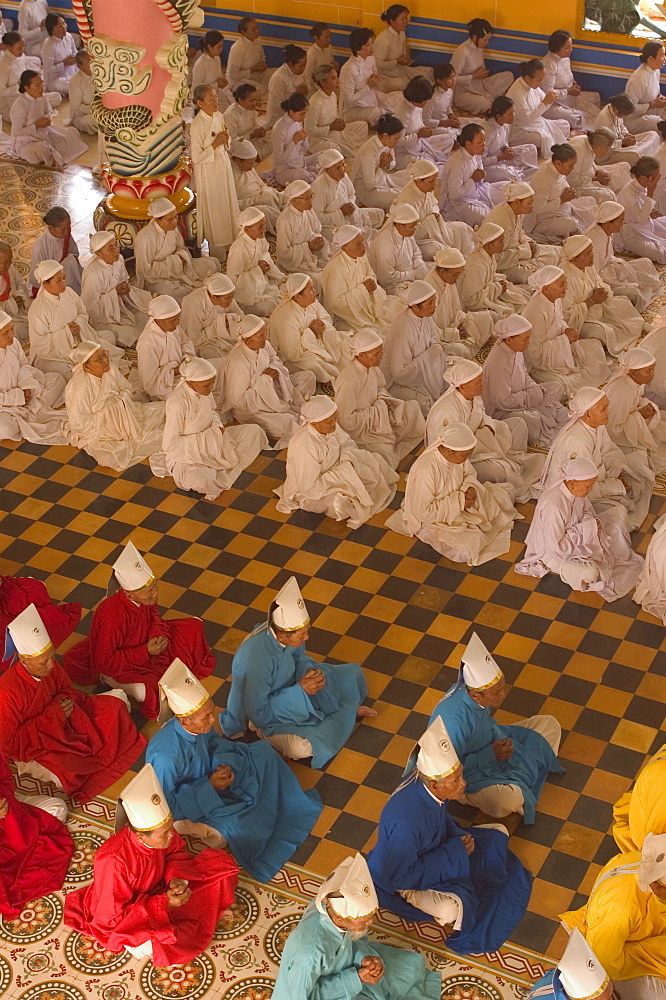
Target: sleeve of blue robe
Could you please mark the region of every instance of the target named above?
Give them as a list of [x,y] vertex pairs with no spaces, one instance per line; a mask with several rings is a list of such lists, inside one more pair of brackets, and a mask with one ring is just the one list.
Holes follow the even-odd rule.
[[465,767],[471,765],[485,772],[497,766],[497,761],[491,744],[476,751],[469,751],[471,738],[476,728],[476,720],[466,709],[464,703],[454,701],[455,695],[448,699],[444,699],[434,711],[430,721],[437,715],[441,717],[446,727],[457,754]]
[[394,823],[384,846],[382,862],[383,878],[398,890],[412,890],[439,889],[443,884],[460,879],[469,879],[470,873],[468,855],[460,834],[454,833],[451,839],[429,851],[419,853],[419,829],[414,817],[406,817]]
[[259,728],[272,724],[293,724],[301,725],[314,724],[323,718],[323,714],[315,710],[309,697],[298,682],[271,693],[270,686],[270,674],[266,671],[256,670],[250,675],[246,687],[246,700],[248,715]]
[[[192,822],[205,822],[207,817],[211,816],[220,805],[219,793],[214,789],[207,776],[189,781],[182,778],[187,772],[186,762],[182,760],[177,743],[173,742],[170,753],[150,754],[151,743],[149,743],[146,755],[147,761],[152,764],[176,821],[186,819]],[[211,772],[215,769],[211,767]]]
[[289,1000],[352,1000],[362,992],[363,985],[355,968],[349,967],[340,972],[326,976],[321,976],[319,954],[315,952],[301,952],[295,960],[285,962],[284,957],[280,969],[278,982],[280,989],[276,991],[279,997],[289,997]]

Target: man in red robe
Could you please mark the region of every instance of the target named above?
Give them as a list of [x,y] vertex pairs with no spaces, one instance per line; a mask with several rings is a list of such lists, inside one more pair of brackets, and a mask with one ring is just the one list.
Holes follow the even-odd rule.
[[12,775],[4,759],[0,755],[0,913],[6,920],[17,917],[26,903],[61,888],[65,879],[74,847],[71,836],[63,822],[52,811],[66,818],[67,810],[64,801],[44,796],[29,797],[25,802],[17,800]]
[[[73,632],[81,617],[81,603],[70,603],[57,605],[53,603],[44,584],[40,581],[30,577],[16,578],[8,577],[0,577],[0,635],[4,635],[8,625],[31,603],[37,608],[55,649]],[[11,659],[2,659],[0,663],[0,675],[11,665]]]
[[184,841],[174,830],[172,816],[152,766],[148,763],[121,793],[116,814],[116,829],[124,822],[129,822],[97,850],[95,858],[93,883],[68,895],[64,907],[64,924],[95,940],[108,951],[118,953],[127,950],[136,958],[151,958],[155,967],[185,964],[205,950],[211,942],[218,920],[233,902],[239,867],[225,850],[206,849],[193,858],[184,848]]
[[5,654],[18,652],[19,660],[0,677],[0,752],[10,759],[31,765],[23,769],[59,783],[66,793],[83,803],[107,788],[130,768],[146,745],[146,740],[137,730],[128,713],[125,694],[119,692],[89,696],[73,689],[66,671],[56,662],[50,638],[34,605],[30,606],[8,625]]
[[196,617],[165,621],[158,612],[158,584],[150,568],[133,544],[129,542],[113,566],[114,574],[109,589],[118,591],[104,599],[94,613],[89,637],[69,650],[63,657],[63,663],[72,680],[77,684],[86,685],[95,683],[99,677],[111,686],[120,688],[137,701],[139,709],[146,718],[157,719],[160,703],[158,681],[176,657],[188,664],[198,679],[210,675],[215,667],[215,658],[205,638],[203,622]]

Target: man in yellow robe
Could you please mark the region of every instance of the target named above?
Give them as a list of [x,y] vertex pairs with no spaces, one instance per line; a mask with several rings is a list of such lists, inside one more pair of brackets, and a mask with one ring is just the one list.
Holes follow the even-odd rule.
[[666,834],[666,742],[645,766],[636,779],[633,789],[623,794],[615,804],[613,813],[614,817],[613,836],[622,853],[641,851],[646,836],[650,832],[657,834]]

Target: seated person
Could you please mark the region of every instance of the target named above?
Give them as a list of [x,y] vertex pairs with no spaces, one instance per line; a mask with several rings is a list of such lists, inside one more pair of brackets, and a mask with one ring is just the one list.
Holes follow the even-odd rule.
[[[305,118],[304,127],[308,135],[309,149],[314,153],[320,153],[328,149],[338,150],[346,158],[353,158],[358,149],[368,139],[368,127],[366,122],[362,121],[345,122],[339,112],[338,95],[340,87],[338,65],[332,60],[319,65],[312,74],[312,84],[314,89]],[[308,51],[311,52],[317,48],[316,44]]]
[[18,654],[19,660],[0,677],[0,751],[9,759],[17,762],[19,773],[27,773],[53,783],[81,802],[89,801],[123,775],[141,753],[146,742],[131,720],[125,695],[120,690],[91,696],[74,689],[64,668],[56,662],[53,645],[36,608],[31,604],[7,626],[6,649],[9,655]]
[[45,83],[48,90],[57,92],[64,96],[68,95],[70,82],[76,71],[76,56],[77,50],[75,42],[71,34],[67,30],[67,26],[64,18],[54,13],[49,13],[44,20],[44,27],[48,35],[42,47],[41,57],[43,66]]
[[438,167],[428,159],[417,159],[411,166],[407,174],[408,180],[396,199],[399,205],[408,205],[416,210],[419,222],[415,236],[425,261],[433,260],[436,252],[444,248],[455,247],[466,255],[472,252],[474,245],[473,231],[465,222],[445,220],[442,216],[437,198],[434,192],[439,180]]
[[515,181],[506,186],[504,201],[487,214],[485,221],[499,225],[504,233],[504,243],[502,252],[497,256],[496,265],[509,281],[516,284],[524,284],[531,274],[547,264],[556,264],[560,255],[559,248],[547,246],[537,243],[525,233],[523,219],[531,214],[534,206],[534,190],[528,183]]
[[[31,69],[41,73],[41,60],[34,54],[26,54],[26,44],[22,35],[14,31],[7,31],[2,38],[3,51],[0,60],[0,113],[4,121],[10,122],[11,107],[19,95],[19,86],[20,78],[24,71]],[[62,100],[62,95],[54,91],[45,94],[52,108],[57,108]]]
[[615,294],[626,296],[639,312],[643,313],[655,298],[661,294],[662,282],[654,264],[648,257],[624,259],[617,256],[613,238],[622,231],[626,217],[624,207],[614,200],[600,202],[596,212],[596,223],[584,233],[591,239],[594,255],[596,269],[603,281],[612,286]]
[[280,497],[276,509],[287,514],[298,509],[324,514],[337,520],[347,520],[348,528],[356,528],[387,506],[395,494],[398,476],[381,455],[359,448],[337,423],[337,407],[334,400],[325,395],[314,396],[301,406],[301,415],[305,422],[290,440],[287,451],[285,484],[274,491]]
[[253,879],[268,883],[308,836],[322,809],[319,793],[302,790],[296,777],[274,749],[265,740],[252,743],[232,742],[220,735],[216,728],[218,711],[208,693],[183,662],[176,658],[160,680],[161,695],[174,715],[150,740],[146,753],[146,761],[153,766],[179,833],[198,836],[211,846],[218,847],[228,845],[235,859]]
[[313,200],[312,188],[309,183],[303,180],[294,180],[285,187],[285,195],[289,203],[279,216],[276,226],[276,256],[278,267],[284,272],[304,272],[310,275],[318,291],[321,269],[330,257],[329,242],[322,237],[322,224],[312,208]]
[[44,26],[44,20],[48,13],[48,7],[47,0],[20,0],[18,11],[18,22],[19,30],[26,41],[26,47],[29,54],[39,56],[44,42],[47,36]]
[[370,262],[377,276],[378,282],[389,295],[399,295],[404,292],[409,284],[419,279],[424,279],[428,269],[425,264],[415,236],[419,221],[417,212],[412,206],[394,203],[390,208],[386,222],[370,244],[369,253]]
[[[614,824],[612,830],[613,836],[620,850],[625,853],[641,850],[646,838],[650,832],[660,835],[666,833],[666,799],[664,795],[664,785],[666,781],[666,743],[646,763],[635,780],[633,787],[622,795],[614,805],[613,812]],[[649,547],[646,564],[651,556]]]
[[13,264],[13,254],[11,246],[7,243],[0,241],[0,309],[10,316],[14,325],[14,334],[21,343],[26,343],[28,336],[28,327],[27,312],[30,301],[30,291],[26,283]]
[[19,93],[10,110],[12,144],[10,151],[12,155],[35,165],[62,168],[88,150],[74,127],[53,126],[56,113],[44,91],[44,83],[38,71],[27,69],[21,75],[18,88]]
[[[250,82],[242,82],[237,85],[233,92],[234,102],[224,110],[223,117],[231,141],[232,149],[235,144],[234,139],[238,142],[248,142],[255,148],[255,156],[260,162],[270,156],[272,149],[270,138],[270,132],[259,119],[257,108],[260,100],[260,95],[256,86]],[[239,198],[239,208],[247,207],[240,204]]]
[[646,482],[651,478],[666,471],[666,413],[644,395],[654,375],[656,362],[654,355],[643,347],[635,347],[621,354],[618,359],[619,369],[603,387],[609,402],[608,432],[612,442],[625,454],[640,462],[644,470]]
[[498,725],[493,718],[493,711],[499,708],[506,695],[504,674],[475,631],[463,653],[457,681],[435,708],[430,719],[431,724],[438,716],[442,720],[462,765],[466,789],[464,801],[492,817],[499,818],[515,813],[521,814],[526,824],[533,824],[539,796],[549,773],[564,773],[557,760],[561,736],[561,726],[553,716],[534,716],[511,725]]
[[135,236],[134,245],[137,278],[148,291],[155,295],[168,294],[180,301],[192,288],[200,286],[208,275],[220,269],[219,262],[213,257],[192,258],[178,229],[178,215],[174,204],[167,198],[161,197],[152,201],[148,208],[149,221]]
[[226,274],[235,285],[237,301],[242,308],[252,309],[255,314],[262,316],[269,316],[281,301],[279,287],[285,276],[273,261],[265,235],[266,231],[266,215],[260,206],[244,208],[239,215],[239,234],[228,251]]
[[403,294],[405,307],[389,328],[386,335],[383,367],[389,391],[396,397],[407,400],[417,400],[425,417],[434,401],[438,399],[446,387],[445,379],[448,357],[445,344],[441,341],[434,317],[436,306],[436,292],[428,282],[414,279]]
[[81,279],[81,298],[87,310],[92,324],[95,328],[109,330],[113,333],[117,344],[127,347],[133,347],[146,324],[149,304],[151,300],[150,293],[131,284],[129,276],[114,231],[99,231],[90,236],[90,249],[93,256],[86,262]]
[[319,174],[312,183],[313,201],[313,209],[321,222],[323,235],[329,243],[336,230],[346,223],[355,225],[364,230],[367,239],[374,236],[373,230],[379,229],[384,220],[384,211],[379,208],[366,208],[358,206],[354,186],[347,173],[343,152],[336,149],[329,149],[320,153],[318,157]]
[[321,886],[316,898],[310,902],[286,941],[272,996],[274,1000],[314,1000],[330,989],[345,990],[345,995],[357,997],[370,996],[375,1000],[387,1000],[399,996],[411,1000],[439,1000],[441,989],[441,973],[426,969],[423,957],[409,950],[370,941],[367,935],[378,907],[377,897],[365,859],[359,853],[341,862]]
[[466,261],[462,253],[455,247],[438,250],[435,254],[432,268],[426,275],[425,279],[436,291],[436,309],[433,317],[440,334],[440,338],[446,346],[447,353],[472,360],[493,334],[493,318],[489,310],[479,310],[475,312],[466,312],[462,309],[458,287],[458,281],[464,273]]
[[392,109],[399,97],[399,91],[386,94],[379,90],[380,79],[373,51],[374,43],[374,31],[365,27],[356,27],[349,33],[349,45],[352,55],[342,66],[340,72],[340,113],[346,122],[362,121],[375,126],[383,113]]
[[226,274],[214,273],[206,278],[204,285],[188,293],[182,301],[181,324],[186,336],[194,345],[199,356],[205,358],[225,358],[238,342],[238,326],[244,315],[235,299],[235,286]]
[[312,767],[319,768],[338,753],[355,728],[358,719],[377,715],[375,710],[361,704],[367,694],[366,682],[359,664],[328,664],[316,662],[307,655],[305,646],[309,633],[310,619],[296,580],[292,575],[270,604],[267,620],[256,628],[241,644],[233,658],[231,688],[226,708],[219,718],[223,734],[234,739],[245,732],[247,724],[284,756],[291,759],[312,758]]
[[69,95],[70,117],[71,124],[81,132],[93,135],[97,135],[99,131],[98,123],[92,114],[92,104],[95,92],[91,68],[90,54],[83,48],[76,52],[75,60],[78,71],[72,76],[69,86]]
[[475,313],[480,311],[490,313],[494,321],[521,311],[530,295],[520,286],[513,285],[497,268],[496,258],[502,253],[504,246],[504,231],[499,224],[484,222],[475,232],[476,249],[468,256],[466,266],[460,280],[459,289],[462,308],[468,312]]
[[610,1000],[615,992],[615,985],[608,975],[578,928],[574,928],[570,935],[563,955],[555,968],[551,969],[535,982],[526,996],[526,1000],[536,1000],[536,996],[550,1000]]
[[[72,633],[81,618],[81,603],[54,603],[43,583],[30,577],[20,577],[0,576],[0,634],[4,635],[7,627],[15,618],[31,604],[36,607],[53,645],[56,650]],[[7,657],[0,661],[0,675],[13,664],[13,652],[9,651]]]
[[366,242],[362,230],[353,225],[344,225],[335,234],[332,243],[333,255],[322,271],[321,282],[325,306],[330,314],[338,318],[343,328],[358,331],[362,329],[384,330],[390,322],[392,316],[402,303],[394,298],[388,298],[383,288],[379,285],[366,253]]
[[226,851],[206,849],[195,856],[189,854],[181,837],[175,831],[164,793],[150,764],[146,764],[121,792],[116,811],[116,832],[95,852],[93,882],[67,895],[63,917],[65,925],[93,940],[104,950],[113,953],[129,952],[134,958],[152,959],[155,968],[186,964],[206,949],[212,940],[219,918],[232,906],[237,880],[238,866]]
[[456,74],[456,85],[454,91],[454,102],[456,106],[474,115],[484,114],[488,111],[494,98],[505,93],[513,81],[513,74],[508,71],[491,74],[485,65],[485,52],[492,40],[494,28],[485,18],[473,18],[467,25],[469,36],[454,49],[450,60]]
[[654,522],[654,533],[651,538],[645,556],[645,565],[632,599],[641,606],[646,613],[662,619],[666,624],[666,578],[664,572],[666,565],[664,558],[664,541],[666,537],[666,519],[663,515]]
[[138,702],[141,713],[147,718],[157,718],[159,706],[158,680],[176,656],[191,664],[197,677],[207,677],[215,668],[215,658],[205,638],[203,622],[198,618],[163,619],[158,610],[158,583],[150,568],[132,542],[128,542],[115,563],[107,591],[108,595],[94,611],[89,637],[68,650],[63,658],[65,668],[74,682],[83,685],[95,684],[99,680],[121,690]]
[[57,260],[64,269],[68,285],[79,295],[81,290],[82,267],[79,261],[79,248],[71,233],[71,218],[68,212],[60,206],[54,206],[46,212],[42,219],[46,228],[35,241],[31,248],[29,279],[34,297],[39,289],[40,283],[35,276],[35,269],[40,262],[46,260]]
[[379,208],[386,213],[409,178],[408,171],[396,171],[395,148],[402,135],[404,128],[403,123],[392,114],[383,114],[376,124],[377,133],[363,143],[354,157],[350,175],[358,197],[363,205]]
[[237,198],[240,211],[257,205],[265,215],[267,229],[271,234],[275,233],[277,220],[286,203],[284,193],[269,185],[256,170],[258,151],[250,140],[237,139],[231,142],[230,151],[231,163]]
[[279,185],[287,185],[297,179],[310,183],[316,175],[316,154],[309,149],[308,136],[303,124],[308,106],[308,100],[304,93],[294,92],[281,102],[280,107],[283,113],[273,125],[271,133],[273,176]]
[[304,75],[306,60],[306,51],[299,46],[288,43],[283,50],[285,61],[282,66],[272,72],[268,84],[266,119],[266,128],[272,128],[281,116],[281,104],[294,93],[307,94],[309,88]]
[[508,847],[508,832],[504,826],[463,828],[449,815],[447,801],[461,801],[465,792],[463,769],[442,720],[437,718],[424,733],[411,756],[406,769],[407,776],[385,805],[380,816],[377,845],[369,854],[368,864],[381,906],[410,921],[434,921],[444,929],[447,948],[458,954],[483,953],[498,949],[511,934],[525,913],[531,890],[531,876]]
[[267,69],[263,44],[259,35],[260,30],[257,20],[251,16],[244,16],[238,23],[238,32],[240,37],[232,44],[228,54],[227,67],[227,75],[230,88],[234,90],[242,81],[249,81],[259,88],[262,94],[266,93],[267,84],[273,69]]

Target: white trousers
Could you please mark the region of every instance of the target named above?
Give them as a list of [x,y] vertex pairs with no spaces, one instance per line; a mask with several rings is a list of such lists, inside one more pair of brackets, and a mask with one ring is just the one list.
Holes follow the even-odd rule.
[[277,734],[269,736],[265,735],[262,730],[258,729],[250,722],[248,727],[261,738],[269,742],[284,758],[297,760],[307,758],[312,756],[312,744],[307,740],[294,734]]
[[63,799],[46,795],[29,795],[18,791],[14,794],[17,800],[24,803],[40,809],[55,817],[65,824],[68,812],[67,804]]
[[[144,701],[146,696],[146,688],[144,683],[133,683],[121,684],[109,676],[105,675],[100,675],[100,680],[115,691],[119,690],[123,692],[127,698],[131,698],[140,703]],[[113,692],[103,692],[110,695]]]
[[664,1000],[666,997],[666,981],[660,977],[652,976],[645,976],[616,982],[617,991],[623,1000]]
[[153,953],[152,941],[149,939],[140,945],[133,947],[126,946],[126,950],[136,959],[144,959],[148,958],[152,959]]

